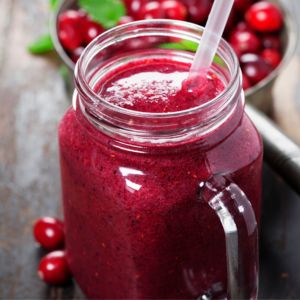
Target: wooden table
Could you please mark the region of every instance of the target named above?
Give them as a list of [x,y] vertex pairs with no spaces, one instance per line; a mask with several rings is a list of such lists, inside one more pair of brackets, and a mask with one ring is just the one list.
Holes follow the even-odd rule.
[[[59,63],[54,55],[46,57],[33,57],[26,52],[26,45],[40,34],[47,31],[45,22],[48,12],[47,0],[0,0],[0,202],[0,299],[84,299],[76,285],[70,285],[64,288],[49,288],[37,278],[36,271],[39,259],[43,253],[33,242],[31,231],[32,222],[41,215],[51,215],[56,216],[61,214],[59,171],[56,134],[58,121],[70,103],[70,99],[66,96],[64,84],[58,71]],[[300,255],[299,228],[300,199],[266,166],[265,171],[261,234],[261,269],[260,292],[261,298],[269,299],[274,298],[295,299],[300,298]],[[295,92],[288,96],[293,114],[293,125],[286,125],[291,118],[286,116],[287,106],[283,105],[282,87],[278,88],[275,97],[275,116],[279,123],[300,143],[299,131],[295,129],[299,121],[300,110],[295,103]],[[299,72],[298,65],[300,61],[296,56],[295,64],[291,67],[294,73]],[[299,77],[294,80],[299,83]],[[283,84],[285,90],[289,89]]]

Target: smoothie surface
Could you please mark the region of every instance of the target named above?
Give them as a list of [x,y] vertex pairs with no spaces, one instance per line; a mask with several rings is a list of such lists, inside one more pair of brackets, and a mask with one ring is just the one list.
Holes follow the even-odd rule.
[[104,99],[108,102],[127,109],[143,112],[148,112],[157,113],[181,111],[195,107],[207,102],[220,94],[224,89],[224,83],[214,73],[210,72],[208,74],[200,76],[201,80],[197,80],[191,84],[186,81],[189,72],[190,64],[169,59],[155,59],[155,61],[144,60],[136,62],[132,62],[123,67],[114,70],[114,76],[109,76],[98,84],[95,91]]

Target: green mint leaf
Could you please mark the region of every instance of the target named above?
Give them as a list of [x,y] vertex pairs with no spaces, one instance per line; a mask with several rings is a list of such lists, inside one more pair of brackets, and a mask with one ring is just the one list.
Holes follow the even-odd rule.
[[53,50],[54,48],[54,47],[50,34],[46,34],[42,36],[41,36],[27,47],[27,49],[30,53],[35,54],[42,54],[47,53]]
[[185,48],[187,50],[192,52],[196,52],[198,48],[198,43],[186,40],[182,40],[181,43]]
[[175,43],[164,43],[159,45],[159,48],[169,49],[180,50],[184,50],[194,52],[196,52],[198,45],[197,43],[191,41],[183,40],[182,41]]
[[106,29],[113,27],[117,24],[121,17],[125,15],[126,11],[125,6],[121,0],[79,0],[79,6],[87,12],[93,20],[101,24]]
[[164,44],[160,44],[159,47],[160,48],[166,49],[181,50],[187,50],[184,45],[183,45],[180,43],[162,43]]
[[[174,43],[164,43],[159,45],[158,47],[160,48],[178,50],[183,50],[192,52],[196,52],[198,47],[198,43],[186,40],[181,40],[180,42]],[[222,60],[219,56],[215,55],[214,60],[215,63],[219,65],[224,66],[224,62]]]
[[59,0],[50,0],[50,6],[51,10],[55,10],[57,8]]
[[222,59],[217,55],[215,55],[213,60],[216,64],[221,66],[223,67],[227,66],[226,65]]

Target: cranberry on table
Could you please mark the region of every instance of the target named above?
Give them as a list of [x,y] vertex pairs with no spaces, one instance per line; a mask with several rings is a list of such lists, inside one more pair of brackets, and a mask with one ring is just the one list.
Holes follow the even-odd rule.
[[238,56],[239,56],[246,53],[258,53],[260,50],[261,46],[261,42],[260,40],[253,31],[246,29],[244,30],[237,30],[233,31],[229,37],[229,41],[231,45],[235,51]]
[[187,8],[189,21],[199,24],[204,24],[206,21],[210,12],[213,2],[212,0],[182,0],[182,2]]
[[138,13],[138,19],[142,19],[140,20],[147,19],[155,19],[164,18],[164,11],[163,11],[161,3],[158,1],[151,1],[142,5],[139,12]]
[[164,0],[161,4],[163,10],[165,15],[165,18],[169,19],[182,20],[186,20],[187,14],[187,10],[185,6],[180,1],[174,0]]
[[245,75],[249,80],[252,85],[256,84],[257,83],[266,77],[272,70],[272,68],[270,64],[266,62],[263,58],[256,54],[245,54],[240,57],[240,61],[242,68],[242,70]]
[[280,63],[282,59],[281,53],[276,50],[277,49],[273,49],[269,48],[271,49],[264,49],[261,54],[262,58],[267,62],[275,69]]
[[64,244],[64,237],[65,239],[64,231],[64,227],[63,222],[55,218],[49,217],[44,217],[37,220],[36,221],[33,226],[33,232],[35,240],[44,248],[49,250],[53,250],[58,249]]
[[277,31],[281,29],[283,24],[283,17],[282,13],[280,9],[276,4],[266,1],[259,1],[261,2],[254,3],[247,11],[245,16],[246,20],[250,27],[257,31],[262,32],[272,32]]
[[45,282],[49,284],[56,285],[61,285],[67,282],[71,277],[71,275],[67,261],[65,251],[54,251],[44,256],[40,262],[38,269],[38,274],[41,279]]
[[83,23],[83,25],[84,41],[85,44],[89,44],[92,40],[105,31],[105,29],[98,23],[94,21],[87,17]]
[[64,12],[59,16],[58,21],[58,36],[61,43],[64,48],[69,51],[73,50],[78,47],[83,43],[84,39],[82,28],[82,23],[86,17],[82,11],[70,10]]

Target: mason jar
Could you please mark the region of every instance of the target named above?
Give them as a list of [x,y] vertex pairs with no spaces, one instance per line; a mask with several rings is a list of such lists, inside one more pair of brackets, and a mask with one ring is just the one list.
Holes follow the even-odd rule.
[[134,63],[164,59],[191,64],[194,54],[192,47],[200,41],[203,28],[194,24],[170,20],[148,20],[136,22],[113,28],[95,39],[86,49],[76,65],[73,103],[60,122],[59,131],[60,159],[68,262],[75,279],[89,299],[103,299],[253,299],[257,297],[258,266],[257,237],[257,221],[259,217],[261,189],[262,145],[259,134],[244,111],[244,93],[242,89],[240,69],[234,51],[222,39],[211,70],[224,84],[225,88],[219,95],[209,101],[184,110],[168,112],[152,112],[132,110],[109,102],[98,93],[99,83],[115,74],[118,69]]

